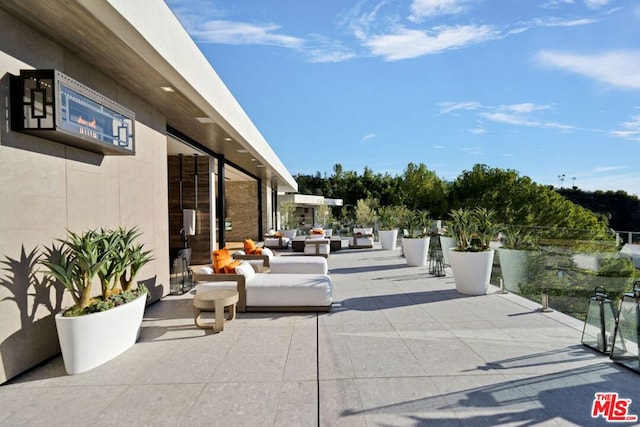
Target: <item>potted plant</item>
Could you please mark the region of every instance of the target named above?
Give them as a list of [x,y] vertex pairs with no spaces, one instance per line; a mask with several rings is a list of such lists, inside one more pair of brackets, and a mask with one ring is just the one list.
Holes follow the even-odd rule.
[[[137,228],[127,230],[120,228],[116,230],[92,230],[79,234],[69,231],[66,239],[58,240],[60,247],[55,244],[46,249],[41,263],[46,269],[45,273],[63,284],[73,301],[73,306],[54,316],[66,371],[70,374],[85,372],[112,359],[133,345],[137,338],[147,300],[147,288],[143,285],[133,286],[135,277],[140,268],[153,259],[150,252],[133,243],[140,234]],[[92,292],[92,284],[98,276],[101,287],[99,296]]]
[[459,209],[451,212],[450,217],[449,227],[453,236],[456,240],[456,247],[449,249],[449,258],[457,291],[464,294],[477,295],[486,294],[491,274],[493,264],[494,250],[489,247],[491,240],[497,236],[499,228],[494,221],[495,211],[484,208],[476,208],[472,210]]
[[428,235],[428,228],[431,222],[429,218],[430,213],[426,210],[420,210],[416,211],[406,210],[403,215],[402,224],[404,230],[404,234],[402,239],[403,253],[406,259],[408,266],[426,266],[430,239]]
[[355,219],[356,223],[359,227],[354,229],[354,233],[359,232],[363,234],[373,235],[373,226],[377,220],[377,215],[374,208],[371,206],[374,204],[372,200],[368,199],[358,199],[357,202],[355,212]]
[[283,236],[291,240],[297,235],[298,227],[299,226],[298,222],[297,209],[296,205],[292,202],[282,202],[279,207],[281,224],[283,229],[281,232]]
[[442,251],[444,264],[450,266],[449,250],[457,246],[456,240],[453,236],[449,227],[445,224],[440,231],[440,235],[439,236],[441,248]]
[[378,209],[378,214],[379,228],[378,232],[382,250],[395,250],[398,234],[398,227],[402,213],[403,207],[399,206],[384,206]]
[[333,233],[332,224],[334,220],[331,209],[329,206],[323,203],[323,204],[319,205],[317,209],[317,218],[319,225],[323,228],[325,236],[330,237]]
[[525,284],[530,282],[530,278],[535,277],[536,272],[533,270],[536,264],[536,259],[542,254],[538,249],[536,240],[531,230],[525,227],[520,227],[512,225],[504,227],[502,233],[502,245],[498,250],[498,255],[503,283],[505,289],[511,292],[520,293],[520,285]]

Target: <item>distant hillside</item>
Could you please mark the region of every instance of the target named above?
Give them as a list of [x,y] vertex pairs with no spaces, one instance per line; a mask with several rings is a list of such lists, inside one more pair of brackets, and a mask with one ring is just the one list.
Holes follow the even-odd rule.
[[640,231],[640,199],[623,191],[614,192],[610,191],[605,192],[601,191],[589,192],[578,189],[566,189],[557,189],[557,192],[569,200],[596,213],[603,214],[608,218],[610,227],[617,231]]

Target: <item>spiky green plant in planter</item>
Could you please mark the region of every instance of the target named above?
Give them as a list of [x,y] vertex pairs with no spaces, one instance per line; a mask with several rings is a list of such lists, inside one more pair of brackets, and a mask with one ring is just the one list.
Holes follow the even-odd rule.
[[451,234],[456,240],[457,250],[465,252],[478,252],[488,250],[491,240],[496,237],[500,230],[500,226],[494,222],[495,211],[484,208],[476,208],[472,210],[466,210],[461,208],[450,212],[450,220],[448,224]]
[[[143,245],[136,245],[134,242],[140,233],[136,227],[128,230],[121,228],[114,230],[90,230],[80,234],[69,231],[66,239],[58,239],[59,245],[54,244],[44,248],[44,257],[40,262],[48,270],[44,272],[63,284],[73,299],[75,305],[65,311],[65,316],[76,316],[106,310],[138,297],[147,291],[143,284],[133,289],[134,278],[140,268],[152,260],[151,251],[143,251]],[[92,283],[98,276],[102,287],[100,296],[94,296],[92,292]]]
[[425,238],[428,234],[428,229],[431,222],[429,210],[417,210],[413,211],[405,208],[401,220],[401,227],[406,230],[405,238]]

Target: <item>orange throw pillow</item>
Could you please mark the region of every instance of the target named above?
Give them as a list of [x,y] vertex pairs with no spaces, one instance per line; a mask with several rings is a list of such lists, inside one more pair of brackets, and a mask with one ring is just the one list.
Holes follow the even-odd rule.
[[244,251],[248,254],[254,254],[256,247],[255,242],[251,239],[245,239],[243,244],[244,248]]
[[320,229],[312,229],[312,234],[317,235],[322,235],[324,234],[324,230]]
[[214,250],[212,254],[213,260],[213,266],[214,272],[219,274],[224,272],[224,266],[229,264],[233,262],[231,255],[227,249],[223,248],[224,249]]
[[229,274],[234,274],[236,273],[235,268],[241,264],[241,262],[240,260],[236,260],[224,266],[224,273]]
[[277,232],[272,236],[276,238],[282,237],[282,233],[281,232]]

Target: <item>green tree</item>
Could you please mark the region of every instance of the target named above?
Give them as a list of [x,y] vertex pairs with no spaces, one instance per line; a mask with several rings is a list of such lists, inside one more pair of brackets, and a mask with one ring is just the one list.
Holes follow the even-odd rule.
[[417,165],[413,163],[409,163],[402,176],[400,186],[401,201],[407,208],[415,210],[429,210],[434,217],[441,218],[445,216],[447,211],[446,185],[434,172],[429,170],[424,163]]

